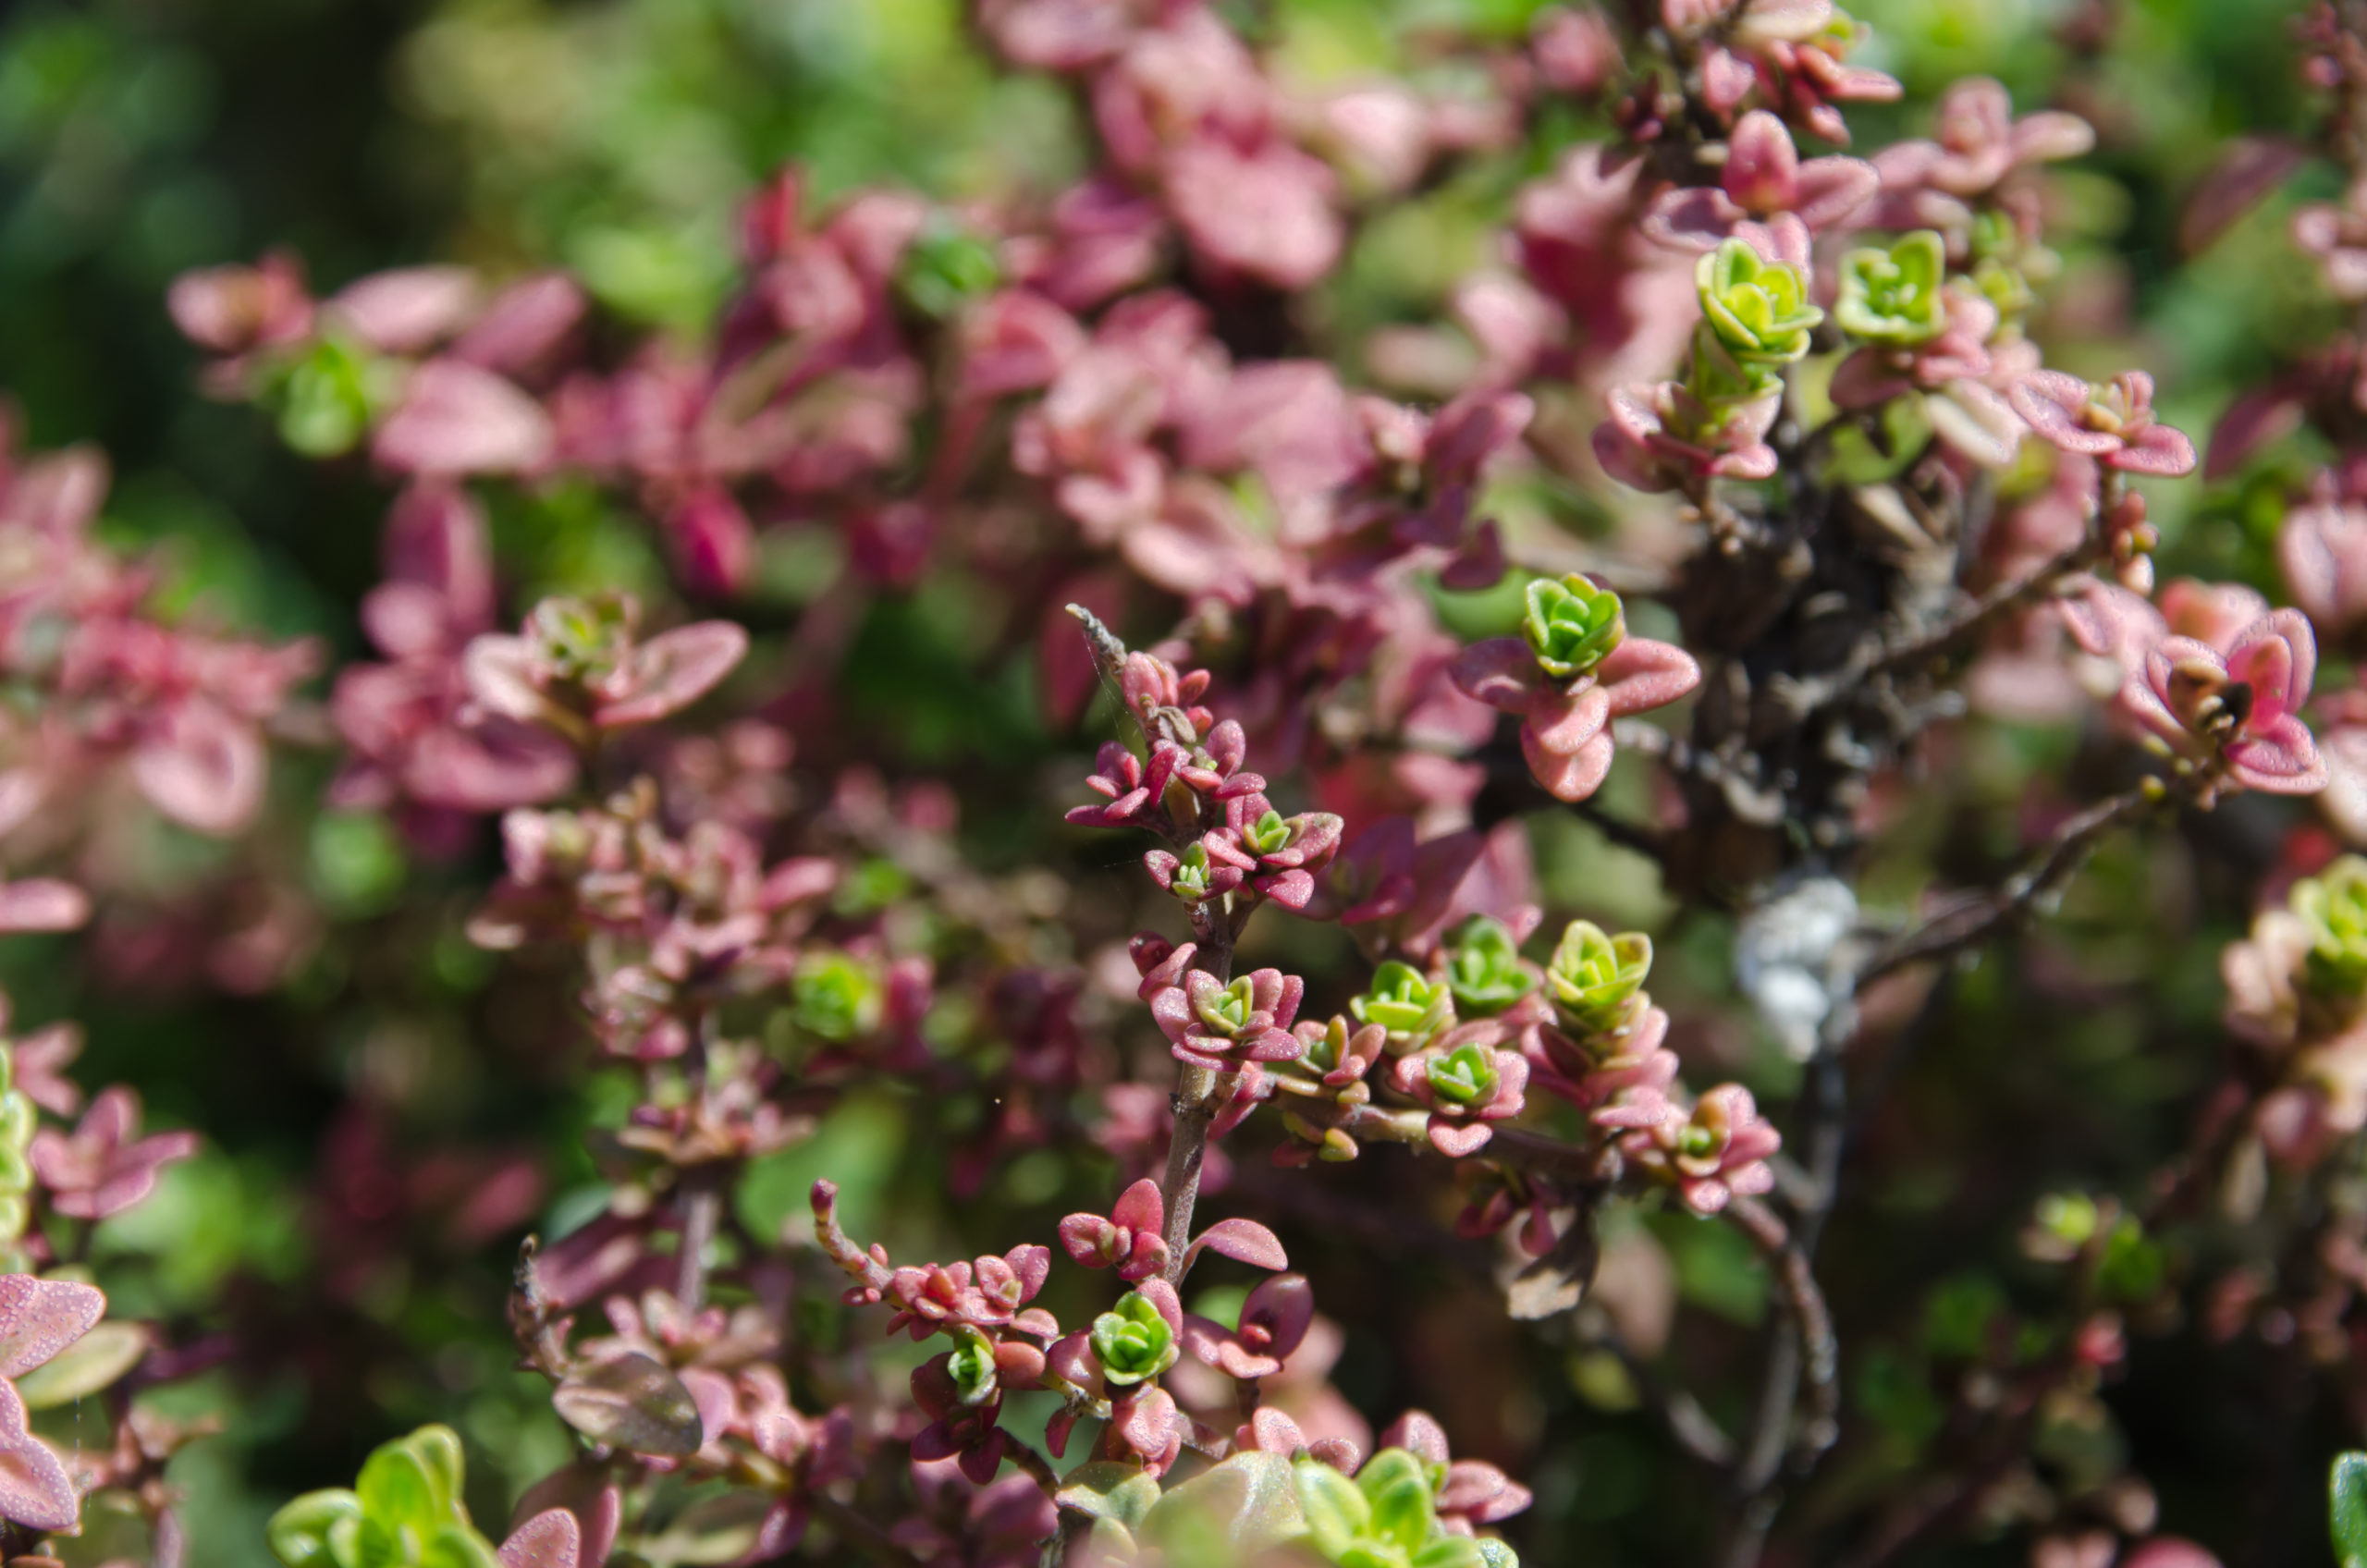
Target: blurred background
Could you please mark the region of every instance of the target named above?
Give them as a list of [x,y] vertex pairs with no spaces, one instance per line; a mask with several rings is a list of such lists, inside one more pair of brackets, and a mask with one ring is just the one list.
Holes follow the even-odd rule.
[[[162,298],[182,269],[292,249],[320,293],[383,267],[450,259],[504,276],[555,263],[576,270],[617,325],[695,336],[732,284],[734,205],[778,165],[802,163],[819,199],[882,181],[956,199],[1051,187],[1084,156],[1069,103],[1043,80],[997,77],[946,0],[0,0],[0,386],[18,405],[22,445],[102,444],[117,467],[109,534],[159,550],[167,595],[227,623],[362,649],[354,606],[374,581],[385,487],[360,463],[314,465],[286,450],[252,410],[207,402]],[[143,1282],[122,1309],[170,1317],[216,1301],[279,1353],[176,1396],[225,1413],[229,1431],[180,1459],[196,1565],[265,1562],[261,1518],[289,1492],[347,1476],[372,1442],[431,1418],[460,1427],[489,1514],[568,1452],[540,1381],[512,1376],[499,1305],[515,1233],[585,1210],[583,1131],[622,1106],[621,1085],[567,1077],[565,987],[470,949],[458,925],[495,853],[447,867],[410,861],[374,818],[315,815],[326,755],[275,769],[276,813],[253,886],[306,888],[295,945],[225,994],[222,953],[196,948],[173,891],[220,851],[186,837],[129,847],[166,916],[110,915],[95,965],[78,943],[18,942],[0,957],[20,1022],[78,1017],[91,1029],[84,1077],[138,1084],[158,1123],[203,1128],[209,1147],[101,1240]],[[2099,127],[2097,153],[2060,174],[2049,233],[2064,260],[2041,324],[2052,361],[2093,374],[2152,366],[2168,419],[2201,436],[2237,388],[2325,335],[2332,310],[2284,232],[2293,203],[2332,194],[2312,172],[2197,253],[2180,237],[2187,197],[2232,134],[2306,129],[2284,0],[1866,0],[1867,63],[1900,76],[1907,100],[1852,113],[1867,147],[1925,130],[1938,90],[1966,73],[2005,80],[2020,107],[2070,107]],[[2148,932],[2128,915],[2158,900],[2164,872],[2125,844],[2101,863],[2059,939],[2089,967],[2146,981],[2141,1001],[2109,989],[2079,1019],[2046,1018],[2068,1043],[2042,1074],[2014,1057],[2044,1002],[1984,970],[1967,979],[1911,1089],[1929,1144],[1897,1155],[1870,1202],[1919,1229],[1940,1292],[1902,1305],[1903,1337],[1855,1362],[1860,1405],[1908,1434],[1927,1414],[1912,1366],[2005,1290],[1957,1240],[2005,1233],[2032,1194],[1964,1167],[1945,1109],[1961,1091],[1994,1107],[2084,1095],[2104,1109],[2061,1156],[2106,1177],[2164,1152],[2111,1109],[2164,1106],[2197,1087],[2216,1047],[2216,950],[2241,928],[2240,893]],[[1684,1471],[1581,1357],[1561,1382],[1441,1415],[1477,1452],[1519,1453],[1540,1503],[1523,1544],[1540,1562],[1685,1561],[1651,1524],[1686,1507]],[[1594,129],[1574,116],[1525,154],[1462,175],[1364,235],[1325,307],[1340,324],[1424,319],[1482,252],[1513,190]],[[1417,67],[1441,30],[1522,37],[1532,0],[1246,0],[1222,7],[1302,85]],[[927,1158],[898,1174],[910,1108],[866,1101],[753,1181],[742,1203],[777,1226],[816,1170],[833,1171],[857,1220],[877,1217],[891,1181],[917,1194],[896,1222],[915,1239],[951,1231]],[[2160,491],[2164,570],[2275,583],[2268,545],[2309,455],[2297,450],[2231,483]],[[636,520],[559,496],[496,518],[505,575],[523,585],[664,588],[661,560]],[[2222,1525],[2259,1504],[2213,1482],[2221,1452],[2267,1440],[2330,1450],[2339,1423],[2282,1432],[2179,1429],[2137,1404],[2121,1420],[2180,1524]],[[1539,854],[1557,914],[1653,918],[1648,876],[1564,824],[1543,831]],[[1726,1231],[1679,1224],[1665,1237],[1677,1292],[1714,1317],[1753,1317],[1759,1288]],[[1997,809],[1987,853],[2006,851],[2028,770],[2061,762],[2064,737],[2003,729],[1971,768]],[[1682,933],[1674,970],[1720,989],[1721,936]],[[1036,1206],[1095,1177],[1086,1168],[1034,1171],[999,1201]],[[1365,1385],[1353,1344],[1339,1378],[1370,1412],[1442,1392]],[[1745,1046],[1753,1084],[1782,1103],[1788,1068]],[[209,908],[201,920],[276,929],[252,910]],[[1942,846],[1927,838],[1899,877],[1918,879]],[[1845,1213],[1835,1296],[1853,1294]],[[1020,734],[1013,756],[1069,744]],[[1549,1419],[1591,1398],[1600,1419]]]

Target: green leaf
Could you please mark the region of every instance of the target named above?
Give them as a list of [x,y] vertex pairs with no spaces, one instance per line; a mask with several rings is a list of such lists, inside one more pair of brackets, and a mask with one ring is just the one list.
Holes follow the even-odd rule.
[[1327,1464],[1307,1460],[1294,1465],[1293,1479],[1306,1532],[1318,1551],[1336,1560],[1365,1532],[1372,1518],[1371,1506],[1358,1486]]
[[409,1524],[390,1525],[366,1513],[357,1521],[340,1522],[332,1532],[332,1543],[337,1548],[339,1559],[362,1568],[397,1568],[416,1562],[422,1548],[418,1534]]
[[1085,1562],[1131,1562],[1136,1557],[1137,1544],[1134,1536],[1125,1525],[1108,1518],[1096,1518],[1087,1535]]
[[1053,1498],[1057,1505],[1091,1517],[1112,1521],[1129,1527],[1139,1525],[1161,1498],[1160,1483],[1134,1464],[1110,1461],[1094,1461],[1078,1466],[1071,1471]]
[[38,1410],[66,1404],[104,1390],[135,1366],[145,1354],[150,1343],[149,1332],[141,1325],[108,1320],[99,1324],[47,1363],[18,1378],[14,1384],[28,1409]]
[[1411,1553],[1429,1542],[1436,1521],[1428,1470],[1415,1454],[1402,1449],[1391,1449],[1375,1455],[1360,1471],[1355,1483],[1369,1502],[1372,1516],[1368,1532]]
[[500,1568],[497,1550],[487,1539],[465,1523],[448,1523],[429,1538],[420,1559],[422,1568]]
[[381,1446],[366,1459],[356,1484],[364,1517],[390,1531],[409,1525],[423,1540],[445,1522],[448,1514],[425,1464],[404,1439]]
[[2367,1452],[2354,1452],[2340,1454],[2333,1464],[2330,1479],[2330,1520],[2333,1543],[2344,1568],[2367,1568]]
[[430,1479],[439,1513],[466,1521],[466,1512],[462,1502],[464,1488],[464,1457],[460,1439],[451,1428],[437,1423],[421,1427],[402,1440],[419,1461]]
[[1168,1490],[1141,1523],[1149,1540],[1174,1554],[1173,1536],[1179,1518],[1187,1513],[1216,1524],[1222,1542],[1237,1559],[1302,1535],[1306,1527],[1295,1486],[1293,1463],[1278,1454],[1251,1451],[1233,1456],[1199,1476]]
[[312,1492],[296,1498],[274,1513],[265,1527],[266,1539],[272,1551],[287,1568],[354,1568],[352,1562],[341,1561],[329,1545],[332,1528],[340,1520],[359,1522],[363,1507],[355,1491],[335,1488]]
[[2288,908],[2300,918],[2312,944],[2307,968],[2312,988],[2325,996],[2355,997],[2367,988],[2367,859],[2349,854],[2336,861],[2316,877],[2299,880],[2288,894]]
[[1486,1559],[1479,1542],[1470,1537],[1441,1536],[1411,1557],[1410,1568],[1485,1568]]

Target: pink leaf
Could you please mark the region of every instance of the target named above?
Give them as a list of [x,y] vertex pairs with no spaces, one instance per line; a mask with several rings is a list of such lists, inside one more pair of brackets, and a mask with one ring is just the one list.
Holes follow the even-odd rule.
[[1455,1123],[1432,1121],[1426,1131],[1429,1142],[1441,1153],[1452,1158],[1464,1158],[1476,1153],[1492,1138],[1492,1128],[1483,1124]]
[[561,1510],[574,1517],[580,1533],[577,1559],[582,1568],[600,1568],[608,1556],[621,1520],[621,1499],[618,1488],[607,1482],[603,1466],[580,1462],[536,1483],[521,1497],[512,1516],[518,1535],[549,1511]]
[[42,1532],[71,1530],[79,1518],[79,1498],[57,1455],[27,1429],[24,1404],[12,1385],[0,1381],[0,1516]]
[[718,684],[746,655],[749,641],[742,627],[729,621],[709,621],[679,628],[649,640],[634,650],[630,671],[632,695],[598,706],[595,719],[602,729],[617,729],[654,721],[687,706]]
[[0,934],[67,931],[80,927],[89,918],[92,904],[86,892],[69,883],[51,878],[35,878],[0,885]]
[[233,835],[251,820],[262,804],[267,759],[255,731],[203,696],[192,696],[172,707],[133,754],[129,767],[135,783],[159,811],[198,832],[216,836]]
[[1311,874],[1302,869],[1291,869],[1273,875],[1255,878],[1257,888],[1284,907],[1295,911],[1304,909],[1313,897],[1316,887]]
[[548,459],[554,436],[551,423],[542,407],[509,381],[484,369],[452,359],[437,359],[420,365],[406,383],[401,402],[374,437],[373,454],[381,466],[400,472],[444,475],[481,472],[511,472],[536,468]]
[[1157,1309],[1171,1331],[1180,1335],[1183,1329],[1184,1317],[1179,1298],[1173,1286],[1163,1280],[1155,1279],[1143,1281],[1136,1291]]
[[394,270],[365,276],[332,297],[326,303],[363,342],[384,353],[410,355],[423,352],[458,330],[472,311],[479,291],[475,276],[466,268],[444,266],[426,266]]
[[105,1310],[105,1296],[95,1287],[73,1281],[42,1280],[29,1275],[0,1276],[0,1378],[14,1379],[43,1365],[93,1327]]
[[1521,737],[1524,754],[1537,781],[1556,798],[1570,803],[1591,797],[1607,777],[1616,748],[1608,731],[1599,734],[1572,753],[1553,753],[1538,745],[1532,732],[1524,727]]
[[1565,695],[1550,688],[1539,688],[1527,708],[1523,744],[1533,743],[1538,749],[1554,755],[1573,755],[1602,734],[1612,714],[1611,693],[1600,684],[1591,684],[1574,695]]
[[1605,685],[1612,716],[1624,717],[1664,705],[1686,695],[1699,684],[1700,671],[1697,662],[1680,647],[1648,638],[1628,637],[1604,659],[1596,673]]
[[470,698],[484,711],[533,725],[545,721],[552,712],[534,678],[535,657],[531,644],[521,636],[490,633],[474,638],[466,647],[461,664]]
[[1485,640],[1465,648],[1449,668],[1450,680],[1466,695],[1505,712],[1523,713],[1541,678],[1532,649],[1520,638],[1501,637]]
[[1269,1228],[1247,1219],[1233,1218],[1221,1220],[1203,1231],[1187,1251],[1185,1267],[1204,1248],[1258,1268],[1278,1271],[1289,1268],[1286,1252]]
[[559,348],[583,313],[587,303],[581,288],[567,276],[555,274],[521,280],[504,290],[452,345],[451,357],[505,374],[523,373],[538,366]]
[[1154,1387],[1138,1392],[1120,1403],[1113,1415],[1118,1433],[1130,1447],[1147,1458],[1157,1459],[1179,1438],[1182,1420],[1173,1398],[1163,1390]]
[[1157,1181],[1145,1177],[1128,1187],[1112,1207],[1110,1216],[1110,1221],[1133,1231],[1158,1233],[1163,1230],[1164,1207],[1162,1195]]
[[502,1568],[579,1568],[582,1553],[582,1533],[574,1514],[564,1508],[552,1508],[535,1515],[521,1525],[499,1546],[498,1556]]

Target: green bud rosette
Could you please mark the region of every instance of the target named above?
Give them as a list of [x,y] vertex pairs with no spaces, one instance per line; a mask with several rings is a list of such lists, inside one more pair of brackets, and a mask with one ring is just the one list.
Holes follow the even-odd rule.
[[1291,841],[1293,831],[1291,825],[1279,812],[1270,809],[1244,830],[1243,837],[1248,848],[1257,854],[1270,854],[1286,848]]
[[1697,282],[1706,325],[1720,345],[1743,365],[1767,369],[1797,361],[1809,350],[1812,330],[1823,320],[1823,312],[1809,300],[1807,280],[1797,267],[1780,261],[1765,261],[1745,241],[1730,239],[1699,262]]
[[1508,1010],[1536,986],[1537,981],[1520,962],[1517,945],[1508,928],[1491,917],[1478,915],[1464,923],[1450,938],[1451,949],[1446,977],[1459,1015],[1474,1018],[1492,1017]]
[[1431,981],[1419,971],[1400,961],[1387,961],[1377,968],[1370,990],[1349,1000],[1350,1011],[1360,1023],[1378,1023],[1389,1031],[1393,1042],[1425,1039],[1453,1023],[1454,1015],[1451,990],[1444,981]]
[[1887,249],[1869,248],[1851,249],[1841,261],[1840,293],[1834,314],[1837,325],[1851,337],[1869,343],[1910,348],[1937,337],[1946,326],[1944,248],[1937,231],[1921,230],[1902,237]]
[[2307,962],[2310,985],[2322,994],[2352,997],[2367,993],[2367,859],[2353,855],[2338,859],[2319,876],[2296,882],[2289,895],[2289,908],[2307,930],[2312,945]]
[[1133,1385],[1159,1376],[1175,1364],[1180,1353],[1173,1331],[1154,1304],[1136,1291],[1121,1299],[1110,1311],[1096,1317],[1088,1339],[1108,1382],[1114,1386]]
[[1625,1024],[1649,974],[1651,960],[1650,938],[1637,932],[1611,936],[1591,923],[1579,919],[1569,924],[1550,964],[1547,976],[1557,1014],[1567,1028],[1583,1037],[1606,1033]]
[[1204,845],[1195,842],[1186,847],[1179,858],[1170,889],[1174,896],[1192,903],[1199,902],[1208,896],[1210,862]]
[[1228,1038],[1235,1037],[1246,1025],[1255,1010],[1253,980],[1241,975],[1220,989],[1208,992],[1196,1007],[1196,1014],[1202,1024],[1213,1034]]
[[619,594],[605,593],[583,597],[555,597],[543,600],[531,611],[524,631],[542,663],[557,680],[586,683],[609,674],[631,647],[636,617],[631,602]]
[[884,1001],[878,981],[868,968],[845,953],[823,952],[807,955],[800,963],[791,982],[791,1018],[800,1029],[828,1040],[843,1042],[866,1034],[878,1025]]
[[898,264],[895,280],[898,292],[910,308],[938,322],[953,316],[967,304],[990,295],[1001,281],[1001,269],[991,242],[986,238],[950,223],[939,223],[925,230],[906,249]]
[[1476,1043],[1466,1044],[1452,1052],[1434,1057],[1426,1063],[1426,1074],[1430,1090],[1442,1103],[1466,1107],[1485,1101],[1495,1090],[1499,1080],[1493,1051]]
[[1306,1534],[1299,1541],[1323,1562],[1343,1568],[1517,1568],[1517,1556],[1501,1543],[1449,1534],[1437,1518],[1433,1479],[1429,1468],[1417,1456],[1401,1448],[1374,1454],[1353,1480],[1312,1459],[1296,1464],[1293,1477]]
[[1582,575],[1574,573],[1561,579],[1538,579],[1528,583],[1523,631],[1541,669],[1557,680],[1567,680],[1588,673],[1620,644],[1625,634],[1623,606],[1615,592],[1598,586]]
[[363,1464],[354,1488],[317,1491],[298,1498],[276,1513],[265,1528],[269,1545],[286,1568],[498,1568],[495,1546],[474,1528],[462,1500],[463,1464],[460,1439],[448,1427],[429,1426],[375,1450]]
[[957,1348],[948,1355],[947,1370],[964,1406],[974,1407],[987,1403],[995,1395],[998,1386],[998,1369],[993,1342],[976,1329],[965,1327],[956,1332]]
[[380,358],[362,346],[336,337],[323,337],[279,369],[264,386],[262,403],[275,413],[281,437],[292,450],[313,459],[341,456],[360,444],[375,418],[397,400],[401,391],[402,367],[397,362]]

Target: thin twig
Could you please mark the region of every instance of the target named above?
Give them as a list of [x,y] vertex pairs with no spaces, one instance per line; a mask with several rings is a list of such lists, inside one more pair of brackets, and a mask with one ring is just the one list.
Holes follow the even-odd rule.
[[1657,759],[1673,773],[1695,778],[1720,789],[1736,813],[1751,822],[1771,823],[1782,820],[1787,808],[1782,793],[1766,787],[1742,766],[1656,725],[1631,717],[1613,719],[1611,731],[1617,745]]
[[806,1494],[813,1510],[844,1539],[890,1568],[920,1568],[919,1561],[894,1541],[886,1529],[844,1502],[817,1488]]
[[1575,814],[1600,832],[1611,843],[1656,861],[1664,861],[1668,851],[1666,835],[1614,816],[1591,799],[1575,803]]
[[[1210,1069],[1187,1063],[1180,1065],[1171,1103],[1176,1122],[1161,1182],[1168,1261],[1162,1276],[1171,1283],[1180,1283],[1187,1263],[1189,1242],[1208,1135],[1224,1087],[1224,1078]],[[1230,980],[1236,916],[1230,894],[1205,900],[1194,909],[1193,921],[1197,945],[1194,964],[1222,983]],[[1073,603],[1065,607],[1080,622],[1098,671],[1116,686],[1129,654],[1122,641],[1088,609]],[[1202,803],[1203,827],[1221,825],[1208,819],[1208,804]]]
[[1004,1432],[1003,1456],[1036,1481],[1049,1498],[1059,1490],[1060,1480],[1049,1461],[1027,1444]]
[[2091,527],[2083,538],[2018,578],[1997,584],[1960,606],[1948,619],[1919,635],[1883,644],[1869,668],[1869,674],[1898,669],[1935,659],[1974,640],[2006,615],[2038,600],[2052,595],[2066,579],[2096,567],[2110,554],[2110,538],[2103,529]]
[[[723,1168],[710,1161],[681,1170],[678,1180],[680,1208],[676,1297],[686,1312],[696,1314],[705,1304],[709,1261],[719,1225],[726,1175]],[[717,1014],[710,1009],[701,1016],[689,1067],[693,1093],[699,1101],[705,1098],[709,1056],[720,1027]]]
[[1909,634],[1864,640],[1840,668],[1794,681],[1789,700],[1802,717],[1862,691],[1870,679],[1929,664],[1968,644],[2006,616],[2056,592],[2067,579],[2093,569],[2106,558],[2111,549],[2109,535],[2092,526],[2081,539],[2018,578],[1996,585],[1967,600],[1939,624]]
[[1605,1324],[1596,1340],[1600,1347],[1618,1360],[1645,1403],[1658,1415],[1680,1448],[1691,1457],[1712,1469],[1724,1470],[1735,1462],[1735,1441],[1690,1392],[1669,1383],[1628,1344],[1613,1325]]
[[1859,985],[1910,963],[1949,956],[1980,941],[2024,915],[2067,882],[2103,837],[2120,825],[2137,818],[2167,798],[2160,781],[2149,778],[2143,785],[2099,803],[2066,821],[2030,864],[1996,888],[1963,900],[1876,950],[1858,974]]
[[[1180,1283],[1187,1264],[1192,1227],[1209,1133],[1225,1081],[1208,1068],[1183,1063],[1171,1101],[1174,1117],[1174,1129],[1161,1184],[1168,1261],[1162,1276],[1171,1283]],[[1222,983],[1230,979],[1232,947],[1229,917],[1220,912],[1209,925],[1210,937],[1195,955],[1196,963]]]
[[687,1312],[696,1313],[705,1304],[708,1267],[720,1220],[723,1196],[719,1179],[720,1168],[712,1164],[693,1168],[681,1178],[681,1214],[678,1256],[677,1299]]
[[1839,1408],[1836,1341],[1830,1312],[1805,1250],[1772,1209],[1753,1197],[1735,1197],[1722,1215],[1756,1244],[1770,1265],[1792,1323],[1802,1361],[1809,1410],[1792,1454],[1796,1470],[1811,1466],[1836,1439]]
[[[1805,1476],[1837,1437],[1838,1396],[1832,1327],[1811,1273],[1813,1255],[1838,1194],[1841,1163],[1846,1145],[1846,1081],[1841,1050],[1846,1041],[1830,1039],[1810,1070],[1803,1139],[1808,1148],[1796,1223],[1788,1232],[1772,1211],[1751,1199],[1739,1200],[1728,1215],[1768,1256],[1789,1304],[1785,1332],[1772,1341],[1757,1405],[1733,1479],[1736,1504],[1724,1556],[1729,1568],[1748,1568],[1757,1562],[1780,1504],[1782,1470],[1787,1450],[1797,1473]],[[1811,1418],[1795,1442],[1793,1429],[1804,1370],[1809,1379]]]

